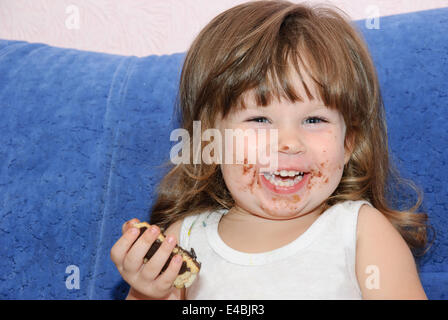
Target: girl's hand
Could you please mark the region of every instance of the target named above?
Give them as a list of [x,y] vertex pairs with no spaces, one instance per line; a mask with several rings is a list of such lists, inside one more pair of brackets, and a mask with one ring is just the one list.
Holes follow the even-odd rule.
[[160,233],[160,229],[154,225],[149,228],[138,239],[139,229],[131,227],[134,223],[138,223],[139,219],[133,219],[126,222],[122,227],[123,236],[115,243],[111,250],[111,258],[123,278],[131,287],[128,299],[181,299],[181,289],[174,288],[173,284],[179,272],[182,262],[180,255],[175,255],[171,261],[167,269],[161,274],[160,273],[176,244],[176,239],[173,235],[169,235],[156,252],[144,265],[143,261],[144,257],[147,252]]

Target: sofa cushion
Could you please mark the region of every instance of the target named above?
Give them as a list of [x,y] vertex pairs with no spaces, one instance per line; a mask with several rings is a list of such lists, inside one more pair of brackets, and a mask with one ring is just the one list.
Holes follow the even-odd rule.
[[[138,58],[52,47],[44,44],[0,39],[0,240],[0,297],[4,299],[122,299],[129,290],[110,259],[110,249],[121,234],[121,224],[134,217],[147,221],[156,185],[166,170],[159,166],[169,157],[171,130],[179,126],[172,115],[184,53]],[[447,84],[448,64],[448,21],[446,8],[381,18],[380,29],[367,29],[363,20],[356,22],[367,41],[378,70],[386,109],[391,153],[404,177],[413,179],[425,192],[422,210],[428,213],[432,224],[439,231],[433,246],[425,257],[419,261],[421,280],[430,299],[445,299],[448,286],[448,236],[444,231],[448,226],[448,172],[446,168],[448,156],[448,90]],[[75,280],[79,274],[79,288]]]

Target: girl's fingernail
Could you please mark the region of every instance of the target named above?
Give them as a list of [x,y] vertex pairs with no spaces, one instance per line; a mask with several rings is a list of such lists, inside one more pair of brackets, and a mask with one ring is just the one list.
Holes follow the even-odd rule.
[[174,258],[176,264],[178,264],[182,262],[182,257],[180,255],[176,255]]
[[136,235],[138,233],[138,229],[133,227],[131,228],[130,228],[129,232],[131,233],[129,234]]
[[168,235],[167,240],[169,244],[173,244],[175,241],[174,237],[170,236],[169,237]]

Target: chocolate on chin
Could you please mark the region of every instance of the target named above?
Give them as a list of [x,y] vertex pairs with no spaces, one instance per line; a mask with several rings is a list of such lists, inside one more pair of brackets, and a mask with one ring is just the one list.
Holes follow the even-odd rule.
[[[164,272],[168,266],[172,258],[177,254],[181,255],[183,261],[179,273],[174,282],[174,286],[179,289],[189,287],[194,281],[201,267],[201,263],[196,260],[196,255],[192,247],[190,252],[176,245],[169,257],[167,261],[163,267],[161,272]],[[161,232],[158,237],[154,242],[146,254],[144,258],[144,263],[146,263],[154,254],[160,246],[165,239],[167,237]],[[143,222],[132,225],[140,230],[139,238],[143,234],[146,229],[151,226],[147,222]]]

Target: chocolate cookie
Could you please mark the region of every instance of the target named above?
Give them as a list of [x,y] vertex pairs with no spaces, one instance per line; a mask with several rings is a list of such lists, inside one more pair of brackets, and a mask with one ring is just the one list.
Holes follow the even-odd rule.
[[[200,269],[201,263],[196,260],[196,256],[193,247],[190,252],[176,245],[169,257],[167,261],[163,267],[161,272],[165,271],[174,255],[179,254],[181,255],[183,261],[178,275],[174,282],[174,286],[177,288],[181,288],[188,287],[192,284],[196,277],[196,276]],[[146,263],[154,254],[160,246],[165,239],[167,237],[161,232],[158,237],[154,242],[146,254],[144,258],[144,263]],[[134,227],[140,229],[140,233],[139,237],[143,234],[146,229],[151,226],[147,222],[143,222],[132,225]]]

